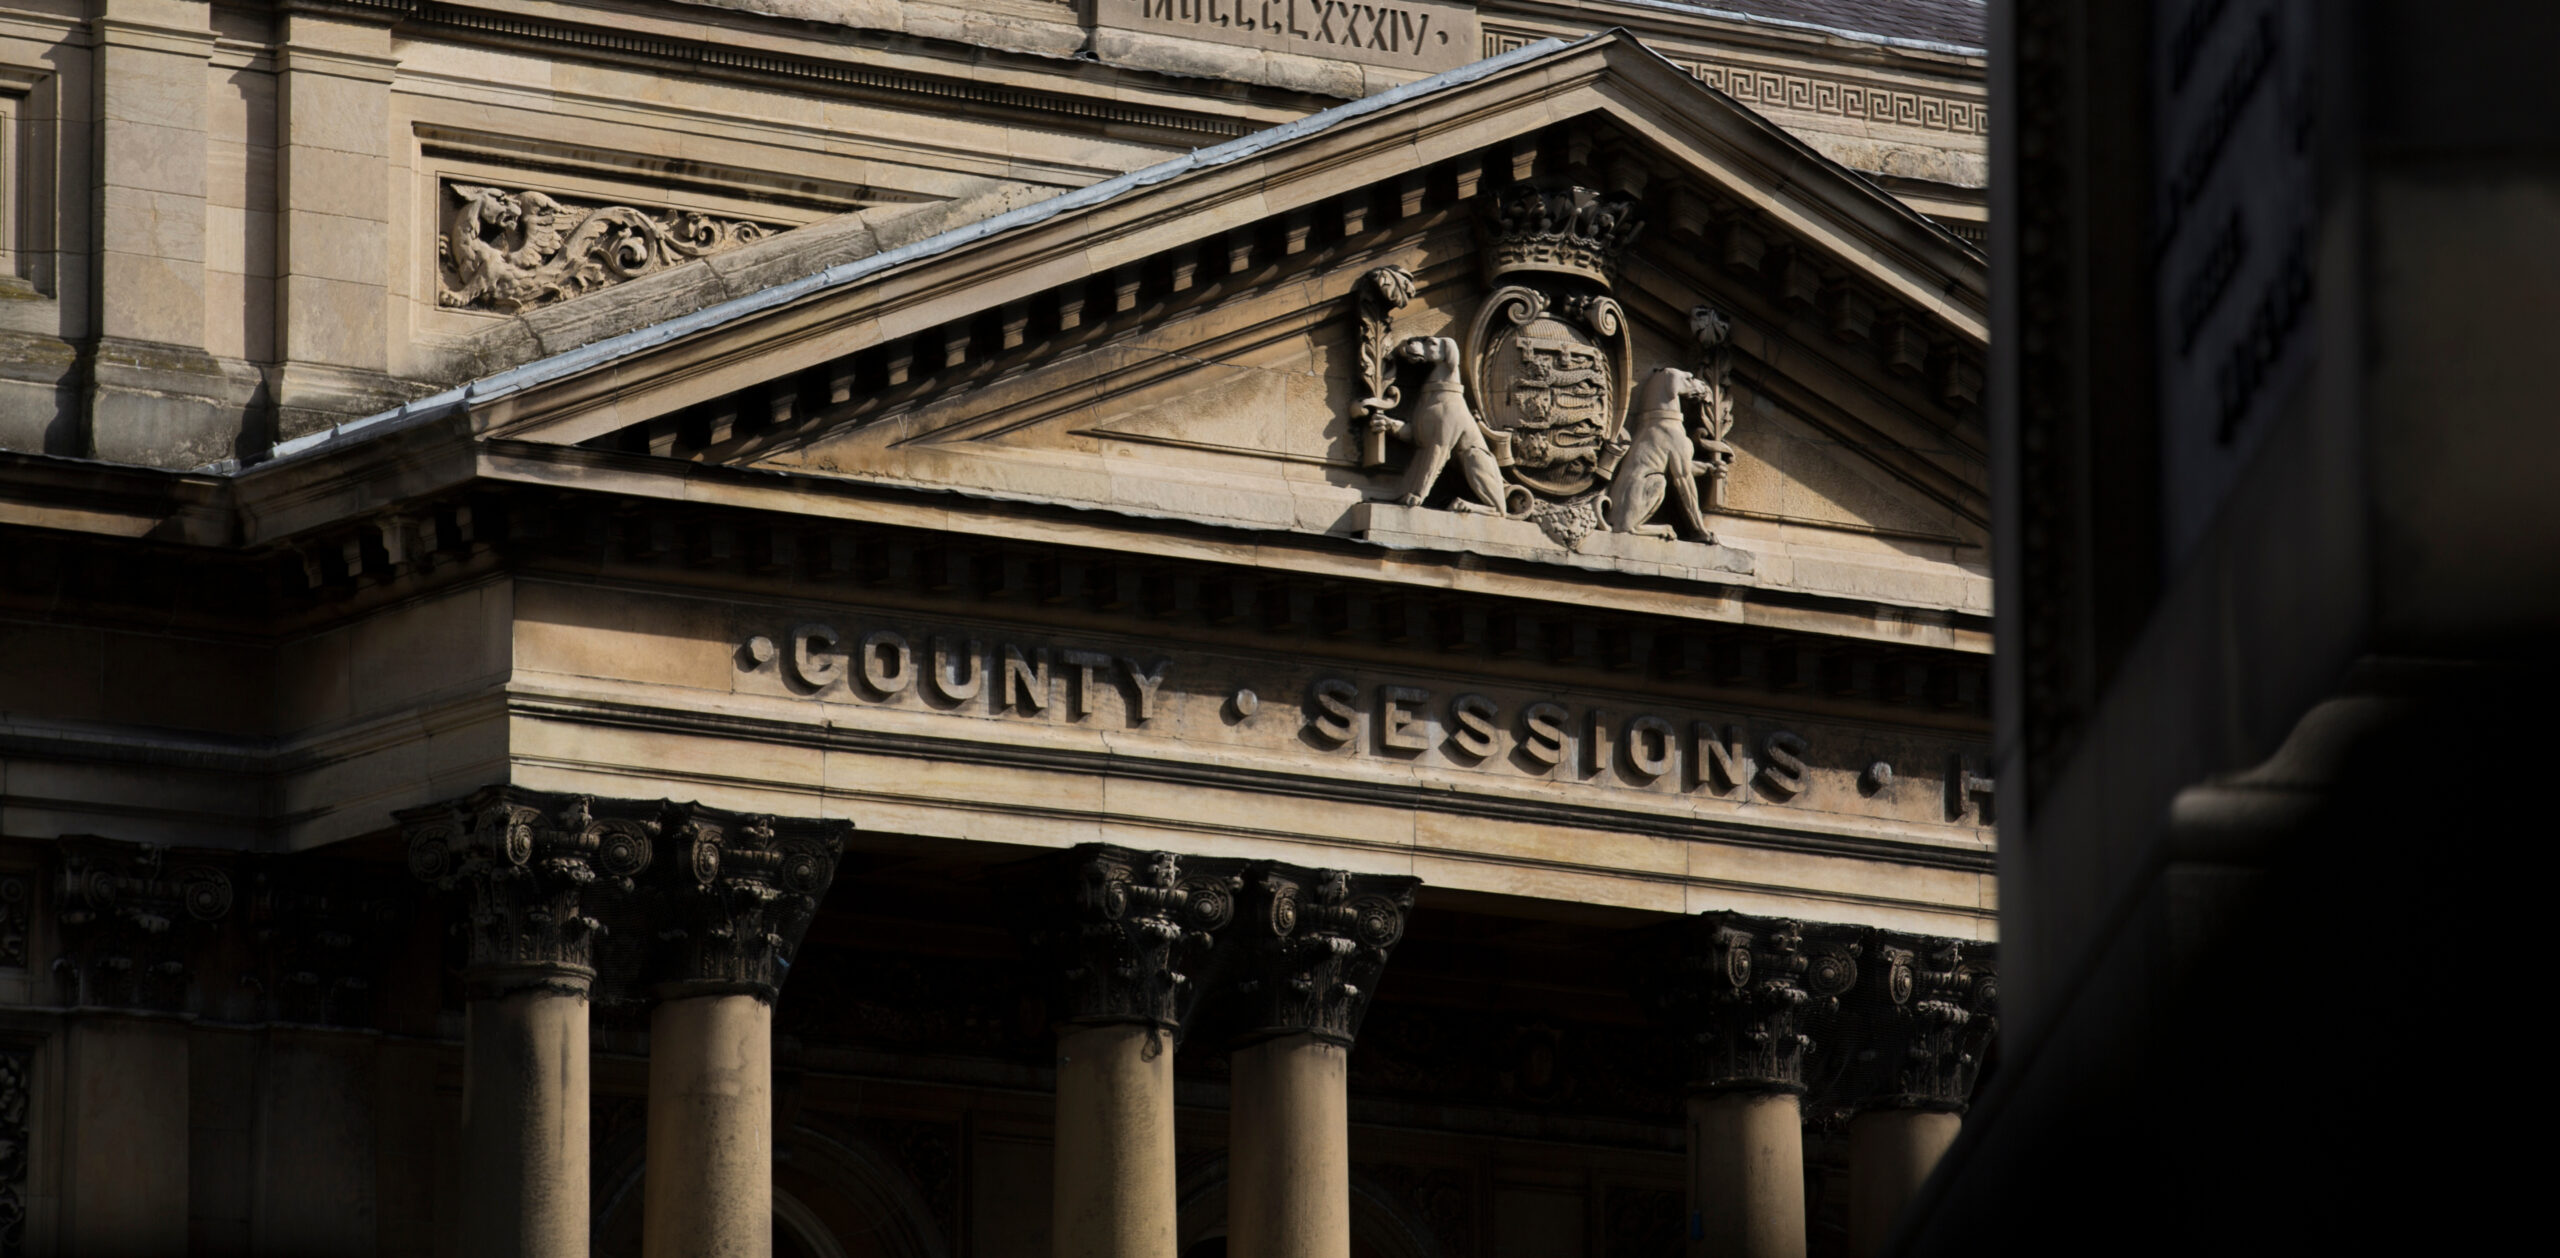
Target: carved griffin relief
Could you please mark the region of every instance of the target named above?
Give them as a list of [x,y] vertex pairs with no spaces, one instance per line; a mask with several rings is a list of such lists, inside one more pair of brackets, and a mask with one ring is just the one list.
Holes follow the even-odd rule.
[[455,201],[437,242],[441,268],[438,302],[444,307],[512,312],[548,305],[761,239],[776,229],[753,221],[717,218],[693,211],[649,212],[628,206],[574,206],[532,189],[512,192],[489,186],[452,183],[444,185]]
[[[1642,229],[1633,201],[1558,182],[1524,181],[1492,195],[1483,225],[1490,292],[1479,308],[1464,344],[1448,338],[1394,339],[1392,317],[1415,293],[1415,277],[1397,266],[1372,270],[1357,287],[1361,364],[1367,393],[1352,420],[1367,470],[1390,471],[1389,439],[1412,444],[1395,501],[1421,506],[1454,465],[1462,481],[1448,509],[1531,520],[1560,545],[1571,547],[1596,530],[1714,541],[1704,515],[1722,503],[1724,480],[1732,465],[1728,319],[1704,305],[1692,311],[1690,330],[1701,354],[1693,369],[1663,366],[1637,384],[1627,317],[1610,292],[1625,250]],[[1409,399],[1397,384],[1399,362],[1424,375],[1423,386]]]

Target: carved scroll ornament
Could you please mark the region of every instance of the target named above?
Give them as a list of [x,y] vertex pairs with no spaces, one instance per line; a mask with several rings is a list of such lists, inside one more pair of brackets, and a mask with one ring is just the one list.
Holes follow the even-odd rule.
[[1420,880],[1411,877],[1367,875],[1265,863],[1247,870],[1236,912],[1236,931],[1228,939],[1239,1042],[1302,1032],[1347,1048],[1351,1045],[1394,946],[1402,938]]
[[1650,1004],[1679,1034],[1692,1091],[1804,1092],[1803,1060],[1813,1041],[1800,1028],[1808,1001],[1829,1000],[1855,983],[1855,954],[1810,947],[1803,923],[1720,912],[1690,918],[1660,930],[1655,939],[1644,981]]
[[1050,967],[1058,1016],[1065,1022],[1087,1024],[1127,1023],[1160,1027],[1179,1039],[1193,1006],[1202,994],[1213,940],[1234,920],[1243,866],[1237,861],[1088,844],[1042,866],[1036,877],[1043,893],[1027,911],[1037,923],[1033,940]]
[[731,814],[688,804],[667,806],[665,822],[659,827],[668,860],[650,878],[656,947],[648,969],[655,989],[663,995],[694,991],[742,991],[771,1002],[775,997],[833,879],[852,825],[846,822]]
[[445,307],[513,312],[551,304],[765,238],[772,229],[754,221],[718,218],[693,211],[650,212],[628,206],[576,207],[537,191],[455,183],[444,185],[455,202],[437,242],[441,266],[438,301]]

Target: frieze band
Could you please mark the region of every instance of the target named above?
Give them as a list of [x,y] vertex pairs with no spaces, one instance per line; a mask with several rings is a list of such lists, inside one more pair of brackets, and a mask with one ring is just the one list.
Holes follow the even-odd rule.
[[1820,770],[1844,770],[1855,777],[1858,797],[1891,801],[1898,782],[1945,766],[1943,822],[1987,825],[1991,784],[1962,750],[1900,766],[1863,748],[1853,764],[1839,761],[1841,749],[1801,730],[1711,713],[1680,713],[1542,698],[1503,699],[1472,690],[1321,675],[1305,681],[1293,706],[1265,703],[1265,683],[1223,681],[1206,687],[1178,685],[1174,661],[1081,647],[995,639],[978,632],[856,628],[808,621],[777,635],[751,634],[738,647],[740,667],[775,674],[796,697],[913,706],[942,713],[1146,731],[1192,739],[1211,727],[1183,719],[1185,704],[1213,705],[1227,727],[1278,720],[1304,749],[1402,761],[1435,755],[1455,767],[1726,800],[1785,805],[1805,804]]

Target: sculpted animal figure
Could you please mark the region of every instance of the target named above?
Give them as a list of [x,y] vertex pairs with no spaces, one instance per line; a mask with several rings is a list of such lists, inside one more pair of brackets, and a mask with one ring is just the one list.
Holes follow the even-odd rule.
[[1459,376],[1460,350],[1456,340],[1443,337],[1419,337],[1404,342],[1396,352],[1408,361],[1428,364],[1429,373],[1406,420],[1380,414],[1372,422],[1374,429],[1411,443],[1414,449],[1399,499],[1406,506],[1420,506],[1451,459],[1455,459],[1469,490],[1451,504],[1455,510],[1503,514],[1504,485],[1480,424],[1467,403]]
[[564,244],[559,221],[565,208],[543,194],[529,191],[512,195],[487,186],[453,185],[458,202],[438,243],[440,256],[460,283],[440,288],[440,304],[459,307],[484,302],[501,309],[517,309],[556,294],[558,287],[542,270]]
[[1646,524],[1669,495],[1679,506],[1678,523],[1703,541],[1714,541],[1701,512],[1697,479],[1704,473],[1693,457],[1692,437],[1684,428],[1684,400],[1704,396],[1704,385],[1683,369],[1657,368],[1638,390],[1629,421],[1628,445],[1607,490],[1607,524],[1613,531],[1661,536],[1677,536],[1674,524]]

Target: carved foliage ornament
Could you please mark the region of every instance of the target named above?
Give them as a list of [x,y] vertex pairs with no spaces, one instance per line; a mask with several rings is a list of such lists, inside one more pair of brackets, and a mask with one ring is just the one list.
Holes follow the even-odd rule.
[[775,229],[753,221],[719,218],[692,211],[651,212],[624,205],[574,206],[534,190],[507,191],[487,186],[451,182],[443,186],[454,202],[437,243],[441,265],[438,300],[442,306],[507,312],[544,306],[761,239]]
[[1994,946],[1984,943],[1877,931],[1872,948],[1885,971],[1884,978],[1851,998],[1871,1052],[1858,1066],[1849,1086],[1855,1105],[1872,1108],[1917,1108],[1961,1111],[1969,1101],[1985,1053],[1998,1025],[1998,997]]
[[404,911],[403,887],[370,865],[305,857],[268,862],[250,872],[246,914],[257,947],[255,972],[243,974],[242,982],[259,990],[262,1013],[271,1021],[359,1028],[373,1024],[375,984]]
[[605,928],[594,912],[596,895],[625,891],[652,860],[658,804],[620,806],[619,815],[597,816],[595,801],[491,786],[452,804],[400,813],[411,874],[446,890],[468,894],[469,966],[486,979],[519,977],[585,994],[594,971],[596,941]]
[[1674,923],[1653,937],[1647,984],[1652,1005],[1681,1035],[1693,1091],[1804,1091],[1804,1057],[1813,1042],[1801,1029],[1810,1002],[1828,1002],[1857,981],[1856,953],[1809,944],[1802,923],[1713,912]]
[[1401,939],[1419,879],[1258,864],[1246,871],[1234,937],[1234,993],[1241,1005],[1236,1022],[1244,1041],[1302,1032],[1349,1047],[1393,947]]
[[694,805],[553,795],[495,786],[449,805],[401,813],[413,875],[469,897],[470,967],[481,988],[528,982],[587,994],[599,970],[611,969],[603,998],[620,999],[639,989],[704,984],[772,997],[834,874],[850,824],[727,813]]
[[[1414,295],[1415,278],[1398,266],[1373,270],[1356,286],[1365,395],[1353,420],[1366,469],[1387,470],[1390,436],[1413,446],[1396,500],[1423,506],[1451,467],[1463,478],[1449,509],[1533,520],[1559,544],[1571,546],[1596,529],[1713,541],[1703,511],[1722,502],[1722,481],[1732,462],[1727,318],[1704,305],[1693,310],[1690,331],[1700,349],[1695,371],[1663,365],[1638,382],[1627,316],[1610,292],[1626,250],[1642,229],[1633,200],[1551,180],[1530,180],[1487,195],[1482,227],[1490,291],[1471,323],[1466,341],[1418,337],[1394,344],[1391,316]],[[1424,378],[1409,402],[1396,385],[1398,359]]]
[[834,874],[851,827],[848,823],[720,813],[693,805],[670,805],[663,830],[682,859],[652,880],[659,918],[651,977],[661,990],[690,987],[743,990],[770,1000],[776,995]]
[[1047,892],[1037,943],[1051,954],[1058,1016],[1072,1023],[1135,1023],[1160,1027],[1178,1038],[1199,994],[1213,939],[1235,919],[1243,862],[1088,844],[1042,865],[1036,876]]
[[62,951],[53,964],[64,1004],[176,1011],[185,1007],[192,978],[191,953],[231,912],[235,891],[222,854],[100,840],[64,839],[58,848],[62,864],[57,892]]

